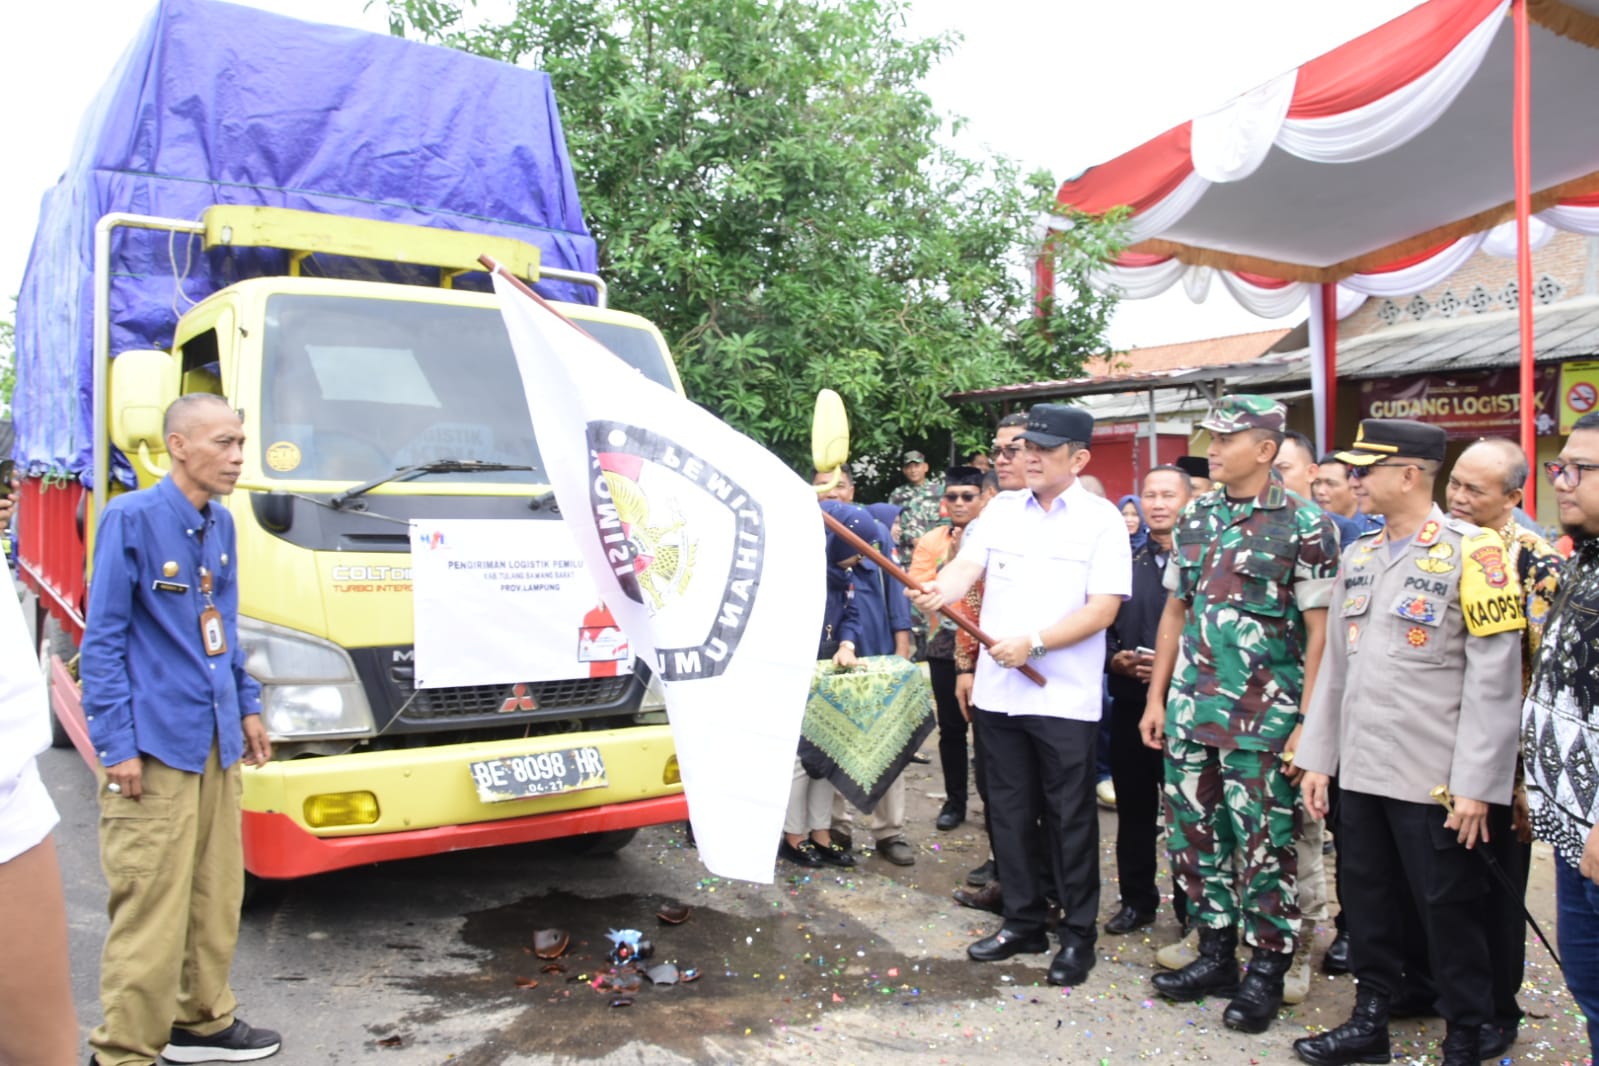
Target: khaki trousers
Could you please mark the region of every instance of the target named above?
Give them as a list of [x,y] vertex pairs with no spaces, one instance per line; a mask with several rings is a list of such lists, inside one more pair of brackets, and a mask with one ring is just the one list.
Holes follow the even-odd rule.
[[175,1025],[205,1037],[230,1027],[237,1004],[227,981],[238,933],[243,889],[240,764],[222,770],[214,745],[203,772],[196,774],[174,769],[149,756],[143,757],[142,798],[136,801],[100,790],[100,837],[102,866],[109,889],[109,930],[101,962],[101,999],[104,1021],[91,1035],[90,1044],[101,1066],[154,1063]]
[[[903,772],[885,792],[874,811],[867,817],[866,827],[877,843],[902,836],[906,820],[906,787]],[[831,822],[832,830],[852,833],[852,817],[850,808],[842,795],[835,791],[832,801]]]
[[1329,917],[1328,904],[1329,900],[1323,844],[1326,838],[1324,820],[1311,818],[1304,810],[1302,798],[1297,803],[1300,819],[1300,831],[1295,840],[1298,857],[1297,899],[1302,919],[1325,922]]

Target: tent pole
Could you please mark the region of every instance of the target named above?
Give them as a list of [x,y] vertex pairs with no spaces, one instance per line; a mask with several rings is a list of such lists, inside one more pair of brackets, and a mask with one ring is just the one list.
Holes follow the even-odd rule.
[[1324,375],[1324,437],[1318,444],[1324,452],[1332,450],[1336,442],[1337,384],[1337,335],[1338,327],[1337,304],[1337,286],[1335,282],[1326,282],[1319,285],[1319,306],[1317,310],[1321,318],[1323,343]]
[[1150,452],[1147,469],[1152,469],[1161,463],[1158,452],[1158,432],[1156,398],[1156,389],[1152,386],[1148,391],[1148,404]]
[[[1537,470],[1535,418],[1533,303],[1535,299],[1529,233],[1531,185],[1530,162],[1530,47],[1527,0],[1513,0],[1514,35],[1513,106],[1513,160],[1516,218],[1519,331],[1520,335],[1520,440],[1531,470]],[[1536,477],[1529,475],[1525,490],[1524,510],[1536,517]]]

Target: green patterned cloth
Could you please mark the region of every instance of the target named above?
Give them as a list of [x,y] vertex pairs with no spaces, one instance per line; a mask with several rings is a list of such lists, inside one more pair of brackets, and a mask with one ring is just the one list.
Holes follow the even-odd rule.
[[803,766],[812,777],[828,780],[844,797],[861,810],[870,813],[935,726],[927,678],[919,666],[897,656],[862,657],[856,666],[844,671],[829,661],[818,661],[804,715],[799,751]]

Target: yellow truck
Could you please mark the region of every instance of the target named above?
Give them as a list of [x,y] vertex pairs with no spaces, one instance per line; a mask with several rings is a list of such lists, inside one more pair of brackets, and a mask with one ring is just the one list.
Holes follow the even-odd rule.
[[[619,848],[642,826],[687,819],[660,688],[623,654],[572,655],[570,677],[436,687],[416,685],[411,562],[413,520],[496,519],[538,524],[560,521],[543,474],[513,351],[478,257],[484,253],[563,300],[557,306],[645,376],[681,388],[662,335],[644,318],[610,309],[581,216],[548,81],[541,74],[410,42],[319,27],[206,0],[164,0],[85,122],[76,159],[46,201],[18,308],[17,461],[26,475],[18,507],[18,566],[32,605],[60,734],[94,763],[72,669],[82,631],[95,524],[109,496],[163,476],[162,411],[182,392],[217,392],[241,413],[249,439],[243,478],[225,501],[238,528],[241,637],[263,691],[263,719],[274,741],[274,761],[243,776],[246,869],[260,878],[292,878],[358,864],[506,843],[569,837],[591,851]],[[625,640],[600,606],[571,624],[588,646],[615,649]],[[251,68],[259,40],[271,40],[284,63]],[[234,96],[250,68],[265,80]]]

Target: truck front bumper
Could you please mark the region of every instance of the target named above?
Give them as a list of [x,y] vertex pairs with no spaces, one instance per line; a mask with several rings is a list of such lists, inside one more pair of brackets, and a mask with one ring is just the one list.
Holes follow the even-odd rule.
[[[542,840],[687,820],[687,803],[679,784],[669,726],[638,727],[467,744],[361,752],[274,762],[244,771],[244,844],[246,869],[263,878],[294,878],[357,865],[471,848]],[[604,760],[607,783],[601,787],[508,801],[488,802],[481,798],[469,767],[473,762],[580,747],[597,748]],[[363,824],[313,826],[308,814],[323,797],[366,794],[375,817]]]

